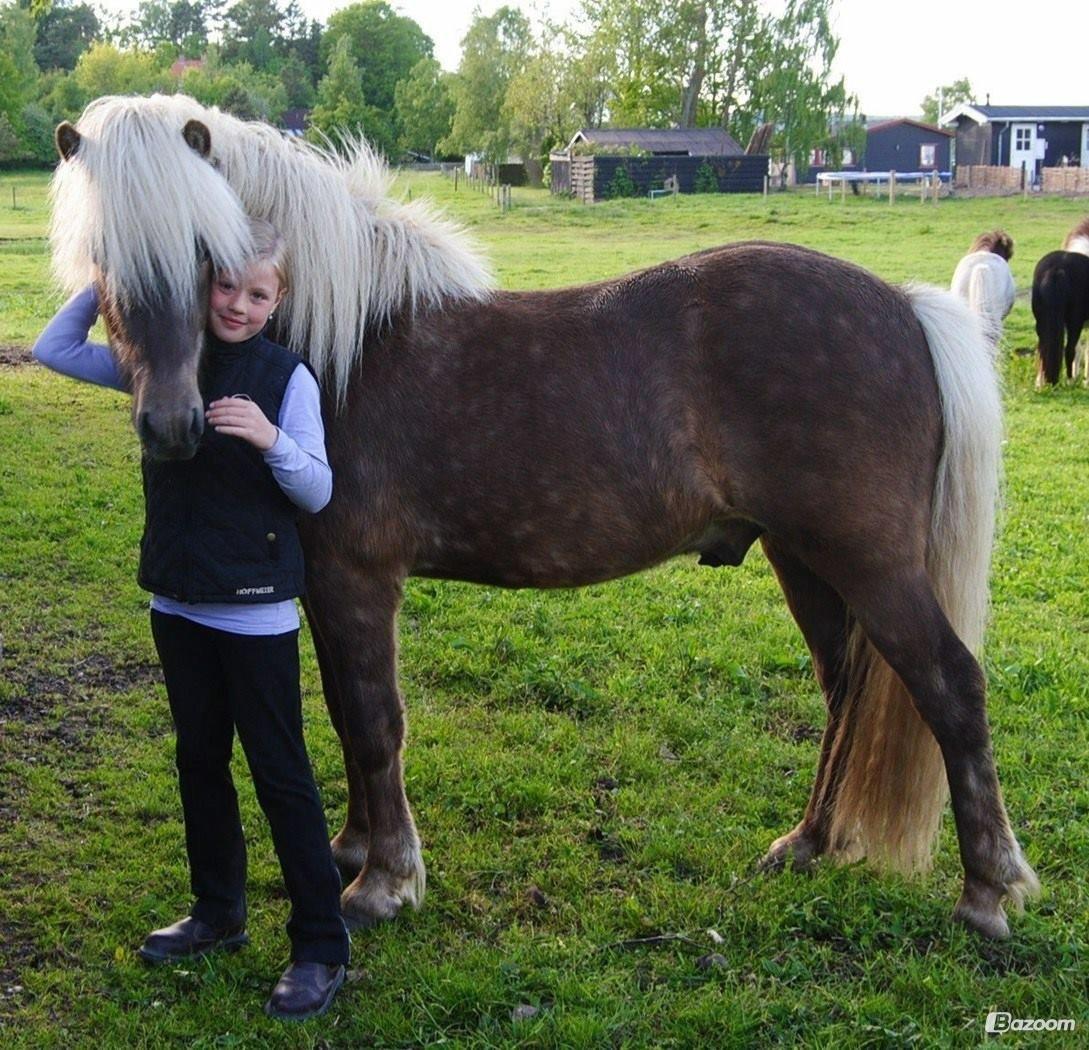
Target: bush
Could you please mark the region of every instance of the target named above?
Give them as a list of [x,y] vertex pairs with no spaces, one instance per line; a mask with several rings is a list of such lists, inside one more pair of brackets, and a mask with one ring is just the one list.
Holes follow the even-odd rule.
[[606,189],[605,196],[610,199],[633,197],[636,195],[636,186],[626,166],[621,165],[616,170]]
[[696,171],[694,183],[694,192],[699,193],[715,193],[719,191],[718,179],[716,174],[709,162],[705,160]]

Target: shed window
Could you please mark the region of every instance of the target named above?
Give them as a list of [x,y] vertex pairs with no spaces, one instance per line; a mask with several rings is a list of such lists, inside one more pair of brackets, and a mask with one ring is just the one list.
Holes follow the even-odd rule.
[[849,149],[845,149],[843,152],[843,165],[851,165],[855,164],[855,159],[853,150]]
[[936,144],[922,144],[920,147],[920,166],[923,168],[933,168],[936,164]]
[[1019,151],[1026,151],[1032,148],[1032,129],[1029,127],[1019,127],[1015,129],[1015,148]]

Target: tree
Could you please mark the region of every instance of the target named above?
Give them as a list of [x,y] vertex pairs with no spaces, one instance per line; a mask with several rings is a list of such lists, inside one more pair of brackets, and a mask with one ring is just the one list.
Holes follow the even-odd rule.
[[100,42],[94,44],[80,56],[72,76],[86,100],[109,94],[145,94],[166,85],[167,78],[149,54],[135,51],[122,51],[112,44]]
[[390,121],[380,110],[368,105],[364,96],[358,64],[352,54],[351,39],[346,34],[336,42],[331,59],[328,73],[318,85],[318,101],[311,113],[309,135],[320,142],[324,137],[336,144],[348,143],[355,136],[363,134],[373,147],[388,154],[394,150],[395,140]]
[[[942,110],[947,111],[961,103],[972,103],[974,99],[974,93],[967,78],[962,78],[940,88]],[[922,113],[922,120],[927,123],[936,124],[940,118],[938,92],[933,95],[926,95],[921,103]]]
[[11,61],[11,76],[21,97],[27,101],[33,94],[39,71],[34,56],[36,29],[34,21],[29,13],[13,4],[0,7],[0,52]]
[[175,46],[181,54],[190,57],[198,57],[208,44],[208,11],[204,0],[143,0],[134,15],[133,32],[136,39],[146,47],[151,48],[166,41]]
[[400,145],[406,149],[426,153],[434,158],[438,151],[438,143],[449,134],[455,110],[455,104],[451,84],[451,75],[443,71],[438,61],[433,58],[423,58],[414,66],[407,77],[397,83],[395,90],[396,115],[400,126]]
[[509,116],[504,113],[504,104],[509,86],[516,73],[523,68],[534,44],[528,19],[517,9],[504,5],[491,16],[475,15],[462,42],[463,51],[455,83],[455,113],[450,135],[441,146],[453,152],[477,152],[493,164],[505,160],[510,147]]
[[406,78],[421,60],[432,57],[434,44],[415,21],[398,13],[383,0],[370,0],[341,9],[331,15],[321,44],[322,52],[331,63],[331,57],[340,40],[348,37],[353,57],[359,62],[363,97],[368,105],[390,112],[394,109],[396,84]]
[[53,5],[37,18],[33,54],[38,67],[44,71],[54,69],[72,70],[80,56],[99,35],[101,27],[94,10],[85,2],[74,6]]
[[762,65],[751,88],[748,119],[755,123],[767,119],[775,122],[777,129],[774,143],[780,156],[800,169],[807,165],[809,151],[827,139],[832,116],[842,111],[853,101],[842,79],[830,84],[831,66],[838,48],[838,39],[832,34],[829,19],[830,0],[787,0],[783,15],[767,19],[767,35],[770,45],[759,57]]
[[572,113],[562,96],[561,83],[562,56],[543,42],[509,82],[501,113],[508,126],[511,146],[522,157],[530,184],[540,185],[543,173],[543,166],[552,147],[567,140],[574,131]]
[[271,65],[276,45],[282,44],[281,29],[287,25],[287,11],[279,6],[278,0],[239,0],[226,10],[223,22],[223,58],[229,62],[246,60],[255,70],[264,71]]

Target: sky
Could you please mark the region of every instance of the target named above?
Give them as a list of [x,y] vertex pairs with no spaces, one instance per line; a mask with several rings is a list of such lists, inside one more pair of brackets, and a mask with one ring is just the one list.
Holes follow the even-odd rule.
[[[834,0],[835,26],[841,41],[836,68],[860,100],[860,110],[868,116],[908,116],[920,113],[922,99],[942,85],[967,76],[981,104],[989,93],[995,105],[1089,105],[1089,82],[1084,61],[1061,53],[1058,40],[1083,41],[1089,38],[1089,5],[1078,3],[1060,9],[1044,1],[1037,13],[1033,5],[955,0],[939,3],[889,5],[881,0]],[[389,0],[393,6],[419,23],[436,44],[436,56],[446,69],[456,69],[460,51],[459,42],[471,20],[474,7],[489,15],[502,3],[497,0]],[[577,0],[540,0],[537,4],[506,0],[528,12],[544,10],[561,22],[578,6]],[[324,21],[344,0],[300,0],[309,15]]]
[[[1078,2],[1059,8],[1043,0],[1040,9],[1008,2],[949,0],[943,3],[889,5],[881,0],[833,0],[834,24],[841,42],[835,72],[845,77],[848,89],[859,97],[861,112],[868,116],[910,116],[920,113],[922,99],[943,84],[967,77],[975,91],[977,102],[984,103],[988,94],[995,105],[1089,105],[1089,78],[1076,51],[1065,55],[1060,41],[1084,42],[1089,36],[1089,5]],[[476,8],[490,15],[504,0],[388,0],[395,9],[414,19],[435,42],[437,58],[446,69],[457,69],[461,41]],[[557,21],[566,21],[580,4],[575,0],[505,0],[529,13],[544,12]],[[323,21],[350,0],[299,0],[307,16]],[[129,8],[133,0],[102,0],[105,8]],[[761,0],[763,5],[781,4],[783,0]]]

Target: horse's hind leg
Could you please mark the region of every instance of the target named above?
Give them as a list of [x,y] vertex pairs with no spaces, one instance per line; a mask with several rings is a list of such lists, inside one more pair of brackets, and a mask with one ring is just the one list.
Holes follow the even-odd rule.
[[765,537],[763,547],[783,590],[789,607],[811,652],[815,674],[825,697],[828,713],[814,785],[802,819],[795,828],[772,843],[760,866],[766,869],[782,868],[789,859],[797,870],[803,868],[828,849],[831,803],[838,777],[840,762],[833,749],[847,688],[846,658],[848,633],[848,615],[846,605],[837,593],[774,540]]
[[1001,902],[1007,896],[1018,906],[1025,895],[1037,889],[1036,877],[1024,859],[1009,824],[999,787],[985,711],[985,683],[981,668],[953,630],[937,602],[923,570],[914,575],[853,581],[843,589],[850,605],[872,644],[904,682],[918,711],[938,742],[945,765],[965,876],[964,888],[955,910],[955,917],[988,937],[1008,937],[1009,930]]
[[1077,351],[1077,347],[1081,334],[1082,324],[1068,324],[1066,332],[1065,361],[1067,379],[1072,381],[1075,377],[1074,364]]
[[308,567],[308,602],[319,625],[323,651],[323,676],[329,676],[338,704],[340,732],[351,778],[358,778],[355,794],[357,806],[365,801],[367,821],[351,820],[351,847],[364,828],[369,832],[363,869],[342,892],[342,908],[347,921],[363,926],[396,916],[405,902],[418,907],[424,894],[425,874],[418,836],[404,790],[402,759],[405,726],[402,702],[397,688],[395,622],[402,594],[400,573],[365,572],[341,565],[334,572],[312,562]]
[[309,597],[303,599],[318,661],[324,698],[331,722],[340,740],[343,753],[348,792],[347,809],[344,825],[331,841],[333,857],[344,883],[351,883],[362,871],[366,860],[369,837],[369,831],[363,775],[352,754],[344,726],[339,683],[334,664],[334,650],[323,634],[327,629],[318,605]]

